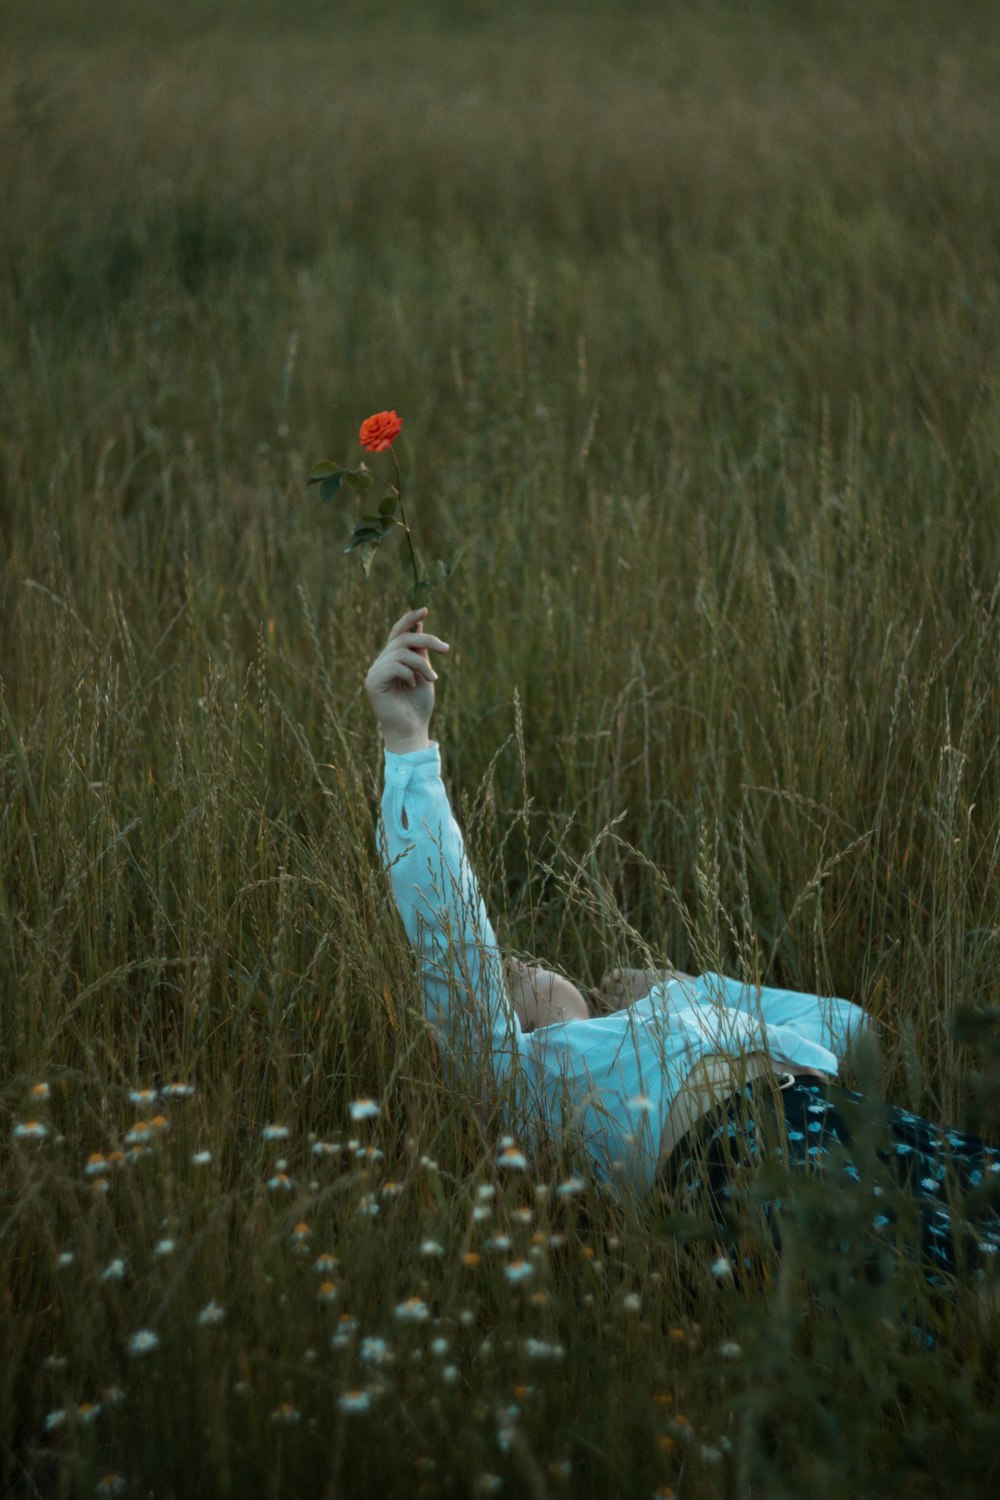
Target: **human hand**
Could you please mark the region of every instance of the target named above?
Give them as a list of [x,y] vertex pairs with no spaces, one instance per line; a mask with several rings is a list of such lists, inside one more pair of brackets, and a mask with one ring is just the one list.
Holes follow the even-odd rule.
[[428,652],[445,653],[451,648],[437,636],[423,634],[423,626],[428,610],[424,607],[408,611],[391,628],[386,644],[369,669],[365,681],[365,689],[379,723],[387,749],[400,755],[429,746],[428,728],[435,701],[434,684],[438,675],[430,665]]

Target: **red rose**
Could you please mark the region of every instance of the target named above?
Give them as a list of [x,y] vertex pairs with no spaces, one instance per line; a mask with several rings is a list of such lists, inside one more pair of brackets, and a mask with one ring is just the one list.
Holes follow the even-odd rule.
[[402,422],[394,410],[380,412],[368,417],[361,425],[359,437],[362,446],[370,452],[378,452],[388,450],[401,430]]

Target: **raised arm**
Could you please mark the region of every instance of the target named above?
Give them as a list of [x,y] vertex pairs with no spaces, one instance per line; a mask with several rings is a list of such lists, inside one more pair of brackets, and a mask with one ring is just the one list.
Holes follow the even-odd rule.
[[462,1076],[470,1080],[479,1069],[487,1069],[495,1083],[506,1078],[519,1048],[520,1027],[507,995],[498,946],[441,779],[439,749],[428,737],[436,676],[428,654],[444,655],[449,647],[439,637],[422,632],[427,609],[410,611],[393,626],[386,644],[367,674],[365,686],[385,740],[385,784],[382,805],[382,849],[400,916],[419,963],[425,1011]]

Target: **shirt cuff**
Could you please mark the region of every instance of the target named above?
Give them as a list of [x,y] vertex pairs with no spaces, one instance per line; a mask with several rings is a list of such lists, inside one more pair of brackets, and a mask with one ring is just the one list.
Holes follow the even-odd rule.
[[386,786],[404,789],[411,784],[417,784],[440,777],[441,763],[440,748],[438,742],[432,742],[427,748],[400,754],[388,750],[384,751]]

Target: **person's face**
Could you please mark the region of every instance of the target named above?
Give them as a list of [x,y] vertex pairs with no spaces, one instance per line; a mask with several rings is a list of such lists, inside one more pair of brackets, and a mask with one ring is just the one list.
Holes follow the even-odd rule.
[[589,1018],[589,1008],[580,990],[570,981],[558,973],[511,958],[507,964],[507,976],[515,1010],[525,1032],[560,1022]]

